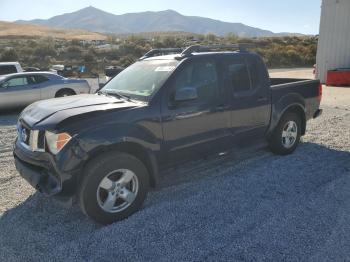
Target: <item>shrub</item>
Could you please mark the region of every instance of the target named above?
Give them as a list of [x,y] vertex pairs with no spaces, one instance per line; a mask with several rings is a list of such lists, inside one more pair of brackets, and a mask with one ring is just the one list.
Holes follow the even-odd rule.
[[[54,63],[77,65],[88,64],[95,70],[103,72],[104,66],[110,64],[122,66],[128,66],[148,51],[153,48],[182,47],[194,44],[201,44],[205,45],[212,44],[251,43],[255,43],[257,47],[251,50],[261,55],[269,67],[281,67],[312,66],[315,62],[317,47],[317,37],[301,37],[295,36],[255,38],[240,38],[233,34],[229,34],[224,37],[217,36],[213,34],[201,35],[185,33],[179,33],[169,32],[167,33],[137,34],[125,37],[119,36],[118,42],[113,34],[108,37],[107,43],[114,44],[118,43],[120,48],[116,49],[101,50],[96,48],[93,43],[81,45],[79,40],[62,40],[50,38],[12,39],[0,39],[0,43],[4,48],[0,49],[0,61],[12,61],[19,60],[24,66],[35,66],[43,68],[48,68]],[[5,49],[8,45],[12,49]]]
[[14,50],[16,49],[10,48],[12,49],[8,49],[4,51],[1,55],[1,61],[6,62],[16,61],[20,58],[19,57],[16,51]]

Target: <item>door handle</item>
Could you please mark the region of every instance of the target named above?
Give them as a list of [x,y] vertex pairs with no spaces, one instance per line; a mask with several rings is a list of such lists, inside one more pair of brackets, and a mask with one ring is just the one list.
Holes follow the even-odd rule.
[[267,98],[265,97],[260,97],[256,100],[259,102],[263,102],[267,101]]
[[205,113],[204,111],[199,111],[201,112],[196,112],[185,114],[179,114],[175,116],[175,119],[179,120],[183,119],[194,118],[192,117],[197,117]]
[[214,108],[214,111],[217,112],[223,112],[228,109],[227,105],[222,105],[224,104],[220,105],[219,105]]

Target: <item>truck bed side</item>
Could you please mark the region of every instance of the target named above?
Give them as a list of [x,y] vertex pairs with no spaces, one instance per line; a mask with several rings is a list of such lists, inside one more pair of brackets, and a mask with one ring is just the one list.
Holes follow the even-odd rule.
[[272,103],[272,109],[271,122],[269,130],[270,132],[277,125],[280,118],[288,109],[298,110],[302,110],[301,113],[303,112],[305,117],[302,119],[304,123],[308,120],[314,117],[319,108],[320,104],[320,81],[318,80],[292,79],[290,78],[270,78],[271,99]]

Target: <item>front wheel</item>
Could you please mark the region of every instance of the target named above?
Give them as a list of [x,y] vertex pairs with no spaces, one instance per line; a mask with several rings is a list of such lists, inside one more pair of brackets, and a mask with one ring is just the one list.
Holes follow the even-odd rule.
[[56,95],[55,96],[56,98],[63,97],[71,96],[76,94],[73,90],[67,89],[63,89],[59,91],[58,91]]
[[131,155],[124,153],[119,153],[111,152],[110,155],[105,154],[93,160],[86,167],[86,173],[81,184],[79,192],[79,198],[80,206],[85,214],[97,222],[104,224],[109,224],[126,218],[141,208],[147,194],[149,185],[149,178],[147,170],[141,161]]
[[282,155],[286,155],[291,153],[295,150],[299,143],[301,134],[301,120],[298,114],[292,113],[286,113],[281,119],[279,123],[275,129],[269,141],[269,144],[272,152]]

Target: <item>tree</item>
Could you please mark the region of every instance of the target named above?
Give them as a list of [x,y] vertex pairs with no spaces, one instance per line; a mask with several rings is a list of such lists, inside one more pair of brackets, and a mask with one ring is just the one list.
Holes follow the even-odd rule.
[[176,47],[176,39],[174,37],[168,36],[163,39],[163,43],[164,47],[170,48],[172,47]]
[[52,56],[56,56],[56,52],[54,40],[50,38],[46,38],[48,39],[44,39],[39,42],[38,42],[37,46],[34,50],[34,54],[39,60],[43,60],[47,57]]
[[84,53],[83,58],[84,62],[89,63],[91,63],[95,61],[96,60],[93,54],[89,53],[85,54]]
[[71,59],[80,59],[81,57],[82,50],[79,46],[73,45],[71,46],[70,46],[66,49],[67,55],[68,58]]
[[8,62],[13,61],[17,61],[19,57],[18,56],[17,51],[16,53],[15,49],[11,48],[12,49],[8,49],[3,52],[1,56],[1,61]]
[[[55,39],[51,37],[9,40],[5,40],[7,46],[12,47],[0,49],[0,61],[13,61],[20,60],[23,65],[43,68],[47,68],[54,63],[59,64],[66,64],[79,65],[82,63],[86,64],[89,68],[93,67],[101,73],[104,67],[103,59],[114,65],[128,66],[152,48],[177,47],[182,47],[197,44],[201,45],[243,43],[254,43],[257,47],[248,50],[259,53],[263,58],[269,67],[275,67],[309,66],[314,64],[316,59],[317,43],[318,37],[302,37],[296,36],[255,38],[239,37],[232,33],[228,34],[224,37],[217,36],[213,34],[203,35],[198,34],[176,33],[168,32],[170,33],[154,33],[147,35],[136,34],[128,37],[124,37],[120,36],[121,40],[118,48],[100,49],[91,44],[81,45],[79,40],[73,40]],[[109,40],[114,41],[114,35],[110,35]]]
[[127,67],[136,61],[135,60],[135,59],[129,55],[123,57],[119,60],[119,64],[123,67]]
[[71,46],[80,46],[80,41],[76,39],[73,39],[71,42]]
[[109,34],[107,37],[107,41],[108,43],[112,43],[112,44],[116,42],[117,38],[118,37],[114,34]]
[[232,33],[230,33],[224,38],[230,43],[237,43],[239,39],[239,38],[236,34]]
[[211,42],[215,42],[217,40],[217,36],[214,34],[211,33],[207,34],[205,38],[206,38],[207,41]]

